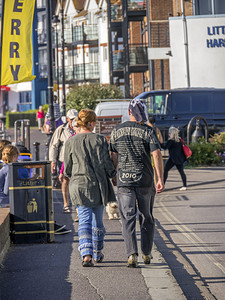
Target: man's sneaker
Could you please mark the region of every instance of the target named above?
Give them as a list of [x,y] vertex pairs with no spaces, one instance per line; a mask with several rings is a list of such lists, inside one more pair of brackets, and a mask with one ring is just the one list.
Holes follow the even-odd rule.
[[136,268],[137,266],[137,254],[133,254],[128,257],[128,262],[127,266],[129,267]]
[[54,223],[54,232],[56,233],[60,231],[66,227],[66,225],[59,225],[56,223]]
[[55,235],[61,235],[66,234],[71,232],[72,230],[65,228],[64,228],[59,231],[55,232]]
[[146,255],[142,254],[142,256],[144,264],[150,264],[151,260],[151,255]]
[[183,187],[185,186],[182,187],[178,190],[182,191],[186,191],[187,189],[187,187]]

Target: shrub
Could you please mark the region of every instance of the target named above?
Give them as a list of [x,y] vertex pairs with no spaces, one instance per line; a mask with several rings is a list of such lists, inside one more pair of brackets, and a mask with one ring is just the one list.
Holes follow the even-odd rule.
[[95,109],[95,108],[97,104],[96,100],[99,99],[120,99],[124,98],[122,93],[120,89],[117,87],[113,85],[111,85],[103,86],[98,83],[92,84],[87,83],[79,87],[77,84],[72,87],[70,91],[67,95],[66,100],[67,109],[69,109],[73,108],[78,110],[78,111],[84,108],[86,108]]
[[217,149],[215,144],[210,143],[206,142],[204,138],[202,138],[196,143],[194,143],[190,144],[190,148],[192,151],[192,155],[188,160],[189,164],[193,166],[209,165],[216,164],[221,164],[223,157],[217,153]]

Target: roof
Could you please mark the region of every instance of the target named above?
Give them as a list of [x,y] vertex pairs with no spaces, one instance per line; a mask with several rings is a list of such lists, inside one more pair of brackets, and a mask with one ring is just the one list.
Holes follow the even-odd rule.
[[80,11],[84,9],[85,4],[86,0],[73,0],[73,3],[76,10]]
[[89,13],[88,12],[87,10],[83,10],[80,12],[75,16],[73,17],[76,18],[77,18],[85,16]]

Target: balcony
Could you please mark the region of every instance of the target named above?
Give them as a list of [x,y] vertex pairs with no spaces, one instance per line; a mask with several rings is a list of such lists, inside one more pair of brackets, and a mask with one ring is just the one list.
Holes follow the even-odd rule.
[[129,47],[129,60],[130,66],[145,65],[149,64],[148,63],[147,47],[138,45],[132,45],[130,46]]
[[[61,45],[61,30],[57,30],[52,31],[52,44],[55,45],[57,44],[57,37],[58,39],[58,45]],[[64,43],[67,44],[71,44],[72,42],[72,30],[70,29],[64,29]]]
[[39,78],[47,78],[48,76],[48,74],[47,63],[43,64],[45,63],[39,63],[38,67],[39,65]]
[[39,28],[37,30],[38,40],[38,44],[47,44],[47,33],[45,29]]
[[145,1],[133,0],[128,0],[128,8],[129,12],[131,10],[145,10],[146,8],[146,0]]
[[[128,7],[128,15],[133,15],[134,12],[136,14],[134,15],[139,15],[140,13],[144,15],[147,14],[145,12],[143,13],[145,14],[141,13],[146,10],[146,0],[142,1],[136,0],[129,0],[127,1]],[[122,1],[120,0],[117,1],[111,0],[111,21],[114,22],[122,22]]]
[[[79,64],[72,66],[66,66],[65,69],[65,77],[66,81],[85,81],[98,80],[100,76],[99,73],[99,64],[97,63],[88,63],[86,64]],[[54,68],[54,79],[56,82],[57,76],[57,68]],[[62,68],[60,67],[58,71],[59,71],[59,77],[61,80],[62,76]],[[85,69],[85,73],[84,71]]]
[[[129,65],[132,69],[132,67],[138,68],[136,71],[144,69],[147,67],[148,63],[147,47],[138,45],[130,45],[129,48]],[[124,67],[124,59],[123,54],[124,56],[124,51],[122,50],[117,50],[113,51],[113,71],[122,71]],[[135,73],[135,68],[134,71]]]
[[123,50],[116,50],[114,51],[113,52],[113,71],[122,71],[124,67],[124,63]]
[[98,29],[96,24],[92,25],[74,26],[73,29],[73,40],[71,40],[75,43],[80,42],[86,43],[96,41],[98,40]]

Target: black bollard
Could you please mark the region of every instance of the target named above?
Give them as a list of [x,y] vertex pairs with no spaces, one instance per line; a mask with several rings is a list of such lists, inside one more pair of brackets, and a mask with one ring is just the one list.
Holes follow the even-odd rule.
[[34,159],[35,157],[35,161],[39,161],[40,160],[39,149],[40,143],[39,142],[35,142],[33,143],[35,155]]
[[49,152],[48,154],[49,150],[49,142],[46,142],[45,144],[46,148],[45,153],[45,160],[48,160],[49,158]]

